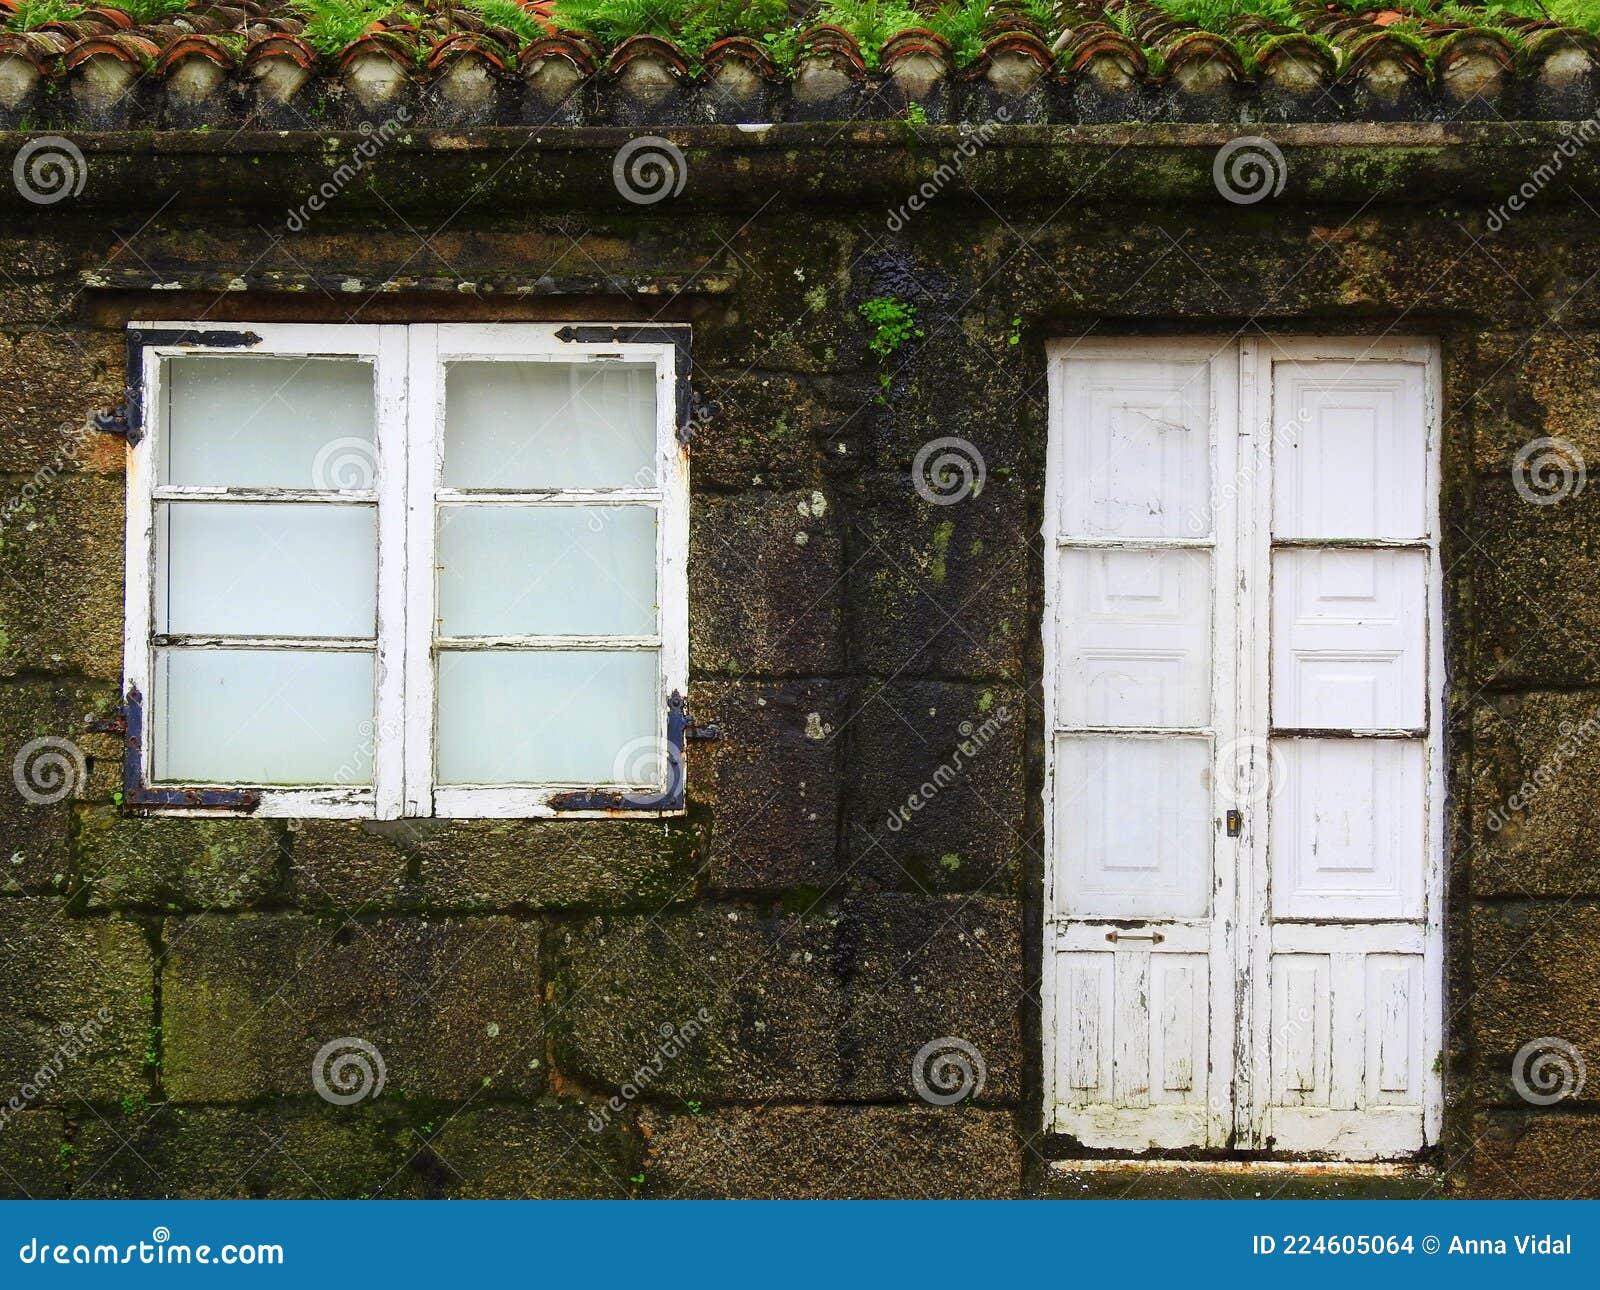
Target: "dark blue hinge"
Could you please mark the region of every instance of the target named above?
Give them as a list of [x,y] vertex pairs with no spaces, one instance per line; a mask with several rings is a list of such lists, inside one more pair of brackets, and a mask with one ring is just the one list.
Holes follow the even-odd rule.
[[668,699],[667,746],[665,785],[662,791],[624,792],[612,790],[580,790],[558,794],[551,799],[550,806],[557,811],[628,811],[651,812],[681,810],[685,804],[684,744],[686,740],[706,741],[718,738],[720,733],[715,725],[698,726],[693,722],[681,693],[674,691]]
[[700,399],[693,391],[691,385],[691,329],[686,325],[570,325],[560,328],[555,334],[561,342],[594,345],[621,344],[668,344],[674,348],[676,380],[675,403],[677,438],[686,445],[698,428],[702,427],[717,411],[716,404]]
[[142,763],[143,699],[137,687],[130,686],[119,714],[111,719],[90,720],[89,729],[103,733],[114,733],[123,737],[123,806],[130,809],[166,807],[252,811],[259,805],[260,795],[255,790],[154,788],[144,784]]
[[249,347],[260,343],[260,335],[247,331],[176,329],[149,329],[129,328],[127,338],[124,403],[107,411],[94,414],[93,423],[98,431],[122,438],[132,447],[142,440],[141,392],[143,381],[143,349],[153,345],[182,345],[205,349]]

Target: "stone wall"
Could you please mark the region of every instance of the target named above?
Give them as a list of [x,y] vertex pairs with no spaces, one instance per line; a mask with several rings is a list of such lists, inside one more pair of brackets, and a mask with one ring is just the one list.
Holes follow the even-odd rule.
[[[1560,436],[1600,462],[1600,221],[1556,193],[1497,238],[1486,235],[1483,202],[1450,196],[1428,206],[1384,198],[1383,175],[1426,174],[1372,151],[1373,200],[1319,202],[1309,191],[1244,209],[1197,185],[1187,200],[1077,199],[1039,178],[998,207],[951,192],[891,235],[888,202],[817,200],[812,157],[795,151],[785,194],[724,188],[681,206],[631,207],[601,183],[586,201],[442,205],[492,169],[465,141],[412,152],[428,202],[350,193],[293,236],[281,224],[315,140],[286,162],[239,145],[256,184],[250,205],[229,206],[206,156],[187,157],[124,202],[115,182],[48,209],[8,206],[0,235],[0,493],[16,501],[0,532],[0,750],[8,766],[32,740],[66,738],[85,756],[75,793],[49,805],[0,792],[0,1099],[36,1085],[0,1132],[0,1190],[31,1196],[1006,1196],[1054,1190],[1042,1166],[1065,1146],[1039,1136],[1041,493],[1046,426],[1045,341],[1084,333],[1401,332],[1440,337],[1444,351],[1450,800],[1448,1132],[1420,1189],[1453,1194],[1564,1196],[1600,1192],[1600,1079],[1575,1103],[1529,1107],[1509,1084],[1510,1055],[1534,1036],[1565,1036],[1600,1069],[1599,747],[1584,747],[1498,832],[1485,821],[1600,701],[1600,489],[1535,507],[1513,489],[1512,455],[1536,436]],[[120,395],[122,324],[131,318],[342,321],[657,318],[694,323],[695,385],[718,409],[693,446],[690,584],[693,704],[723,738],[691,749],[688,817],[671,823],[124,819],[115,805],[117,741],[83,726],[117,704],[121,663],[123,487],[120,444],[79,430]],[[946,1109],[916,1096],[912,1055],[939,1037],[965,1038],[987,1065],[982,1094]],[[930,505],[910,475],[919,448],[946,434],[977,444],[987,468],[983,489],[955,506]],[[312,1060],[327,1042],[355,1036],[382,1054],[383,1093],[343,1107],[317,1095]],[[898,832],[886,820],[954,752],[962,726],[1008,713],[969,768]],[[857,306],[879,296],[914,304],[920,333],[884,357]],[[1106,152],[1099,163],[1150,175],[1168,162]],[[657,1073],[652,1063],[673,1031],[689,1035]],[[138,151],[90,167],[131,176]],[[1182,159],[1203,177],[1213,147]]]

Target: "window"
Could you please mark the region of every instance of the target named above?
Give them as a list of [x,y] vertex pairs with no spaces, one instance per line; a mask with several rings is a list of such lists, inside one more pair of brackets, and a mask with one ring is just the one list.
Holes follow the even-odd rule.
[[1397,341],[1164,341],[1063,345],[1052,354],[1046,578],[1047,835],[1046,1076],[1049,1126],[1089,1147],[1126,1151],[1202,1147],[1374,1158],[1405,1156],[1436,1140],[1441,1116],[1442,662],[1437,514],[1437,356],[1430,343]]
[[682,809],[686,673],[687,454],[677,435],[687,403],[687,329],[679,327],[402,325],[213,326],[155,323],[131,326],[126,659],[129,734],[125,790],[134,806],[180,810],[245,809],[268,815],[586,816],[621,810],[662,814]]

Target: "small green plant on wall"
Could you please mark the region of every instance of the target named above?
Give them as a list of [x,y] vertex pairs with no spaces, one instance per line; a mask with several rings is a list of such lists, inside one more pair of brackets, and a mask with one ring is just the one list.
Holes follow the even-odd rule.
[[863,301],[858,307],[858,314],[876,329],[868,346],[874,353],[885,358],[894,354],[907,340],[924,336],[925,332],[916,322],[916,307],[893,296],[880,296]]

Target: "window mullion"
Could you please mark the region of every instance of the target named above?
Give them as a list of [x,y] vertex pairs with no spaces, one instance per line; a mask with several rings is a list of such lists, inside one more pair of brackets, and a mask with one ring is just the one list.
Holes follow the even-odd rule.
[[371,736],[376,816],[381,819],[397,818],[404,812],[404,710],[407,576],[406,523],[407,471],[405,442],[408,401],[407,336],[405,327],[383,327],[379,341],[375,427],[378,553],[378,602],[376,659],[376,724]]
[[404,814],[425,816],[433,815],[433,724],[434,701],[433,630],[436,612],[436,546],[435,499],[441,399],[437,324],[414,324],[405,329],[407,348],[405,364],[407,397],[404,419],[396,423],[404,430],[404,598],[403,663],[397,670],[404,676]]

